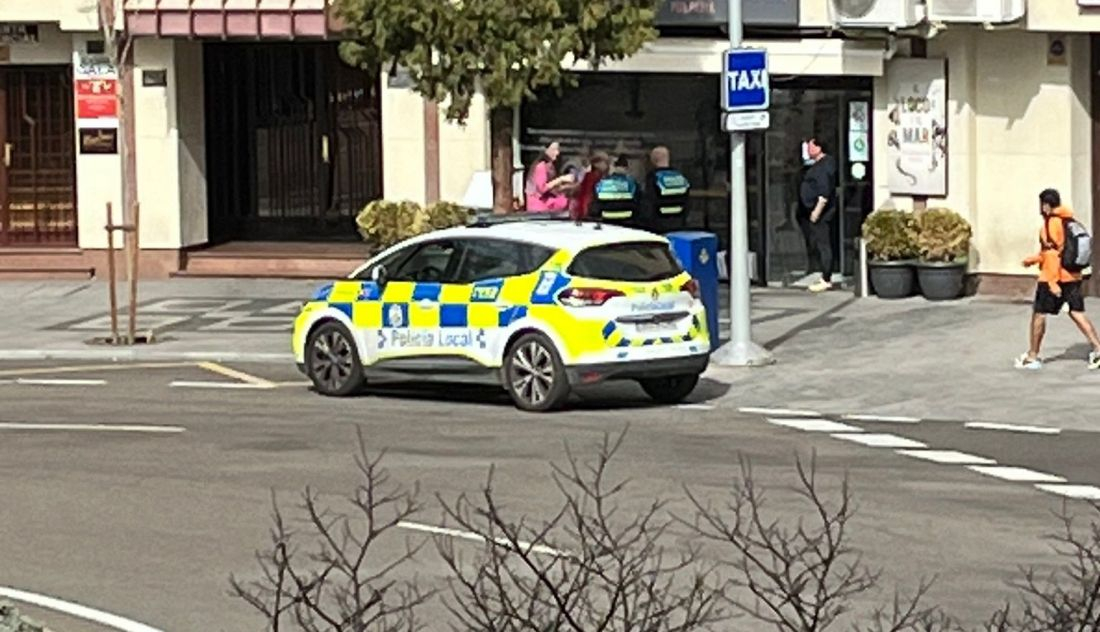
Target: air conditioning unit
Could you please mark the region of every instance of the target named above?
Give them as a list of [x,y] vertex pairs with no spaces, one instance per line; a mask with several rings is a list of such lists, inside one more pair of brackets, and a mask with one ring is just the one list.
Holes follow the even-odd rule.
[[832,17],[833,23],[839,27],[899,29],[916,26],[925,18],[923,0],[831,0]]
[[928,0],[928,17],[930,21],[949,23],[970,23],[993,24],[1014,22],[1023,18],[1026,10],[1025,0]]

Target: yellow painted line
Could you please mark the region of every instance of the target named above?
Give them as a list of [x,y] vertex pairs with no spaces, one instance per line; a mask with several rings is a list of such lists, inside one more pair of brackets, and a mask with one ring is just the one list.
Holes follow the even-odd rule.
[[199,367],[208,371],[249,384],[262,388],[275,388],[275,383],[265,379],[212,362],[203,362],[198,364]]
[[39,368],[13,369],[0,371],[0,376],[23,376],[102,371],[118,371],[136,369],[169,368],[194,367],[195,363],[137,363],[133,364],[117,363],[115,364],[68,366]]

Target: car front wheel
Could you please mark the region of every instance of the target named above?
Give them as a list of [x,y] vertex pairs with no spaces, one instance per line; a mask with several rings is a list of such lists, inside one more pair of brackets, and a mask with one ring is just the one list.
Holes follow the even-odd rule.
[[700,378],[699,374],[690,374],[638,380],[639,384],[649,397],[658,403],[667,404],[679,404],[690,395],[697,385]]
[[306,350],[306,367],[308,376],[319,393],[330,396],[347,396],[359,392],[365,384],[362,365],[352,335],[341,323],[330,321],[320,325],[311,334],[308,340]]
[[504,365],[504,386],[518,408],[528,411],[543,412],[560,408],[568,398],[570,389],[564,366],[552,343],[542,334],[526,334],[518,339],[509,349]]

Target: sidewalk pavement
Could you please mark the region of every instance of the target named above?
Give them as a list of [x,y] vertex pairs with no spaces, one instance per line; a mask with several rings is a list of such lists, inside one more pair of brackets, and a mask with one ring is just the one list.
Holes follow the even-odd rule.
[[[1086,344],[1068,318],[1051,318],[1046,346],[1047,366],[1040,372],[1021,372],[1013,368],[1013,359],[1026,349],[1028,304],[995,299],[973,298],[934,304],[919,298],[896,301],[857,299],[845,291],[814,295],[799,291],[760,289],[753,294],[753,339],[774,350],[776,365],[750,369],[711,368],[707,377],[731,384],[729,392],[719,402],[719,406],[805,408],[827,414],[880,414],[935,419],[997,421],[1100,431],[1100,416],[1088,407],[1100,387],[1100,372],[1085,371]],[[320,281],[236,279],[177,279],[140,285],[138,329],[158,332],[159,343],[128,349],[87,344],[88,339],[109,334],[107,286],[101,282],[0,282],[0,360],[184,360],[290,362],[289,327],[298,306],[319,285]],[[1100,316],[1100,301],[1089,301],[1090,310]],[[125,331],[125,309],[119,325]]]

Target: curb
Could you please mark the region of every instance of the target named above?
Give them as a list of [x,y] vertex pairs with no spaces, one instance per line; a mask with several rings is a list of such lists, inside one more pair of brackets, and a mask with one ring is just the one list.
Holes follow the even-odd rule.
[[191,361],[281,363],[293,364],[295,360],[292,353],[264,353],[209,351],[167,351],[151,349],[48,349],[0,350],[0,361],[64,360],[130,361],[134,360],[157,361]]

